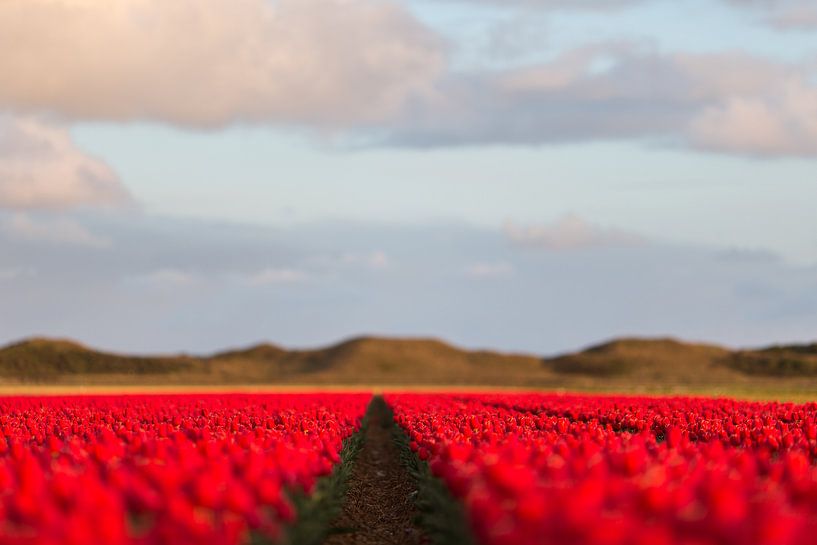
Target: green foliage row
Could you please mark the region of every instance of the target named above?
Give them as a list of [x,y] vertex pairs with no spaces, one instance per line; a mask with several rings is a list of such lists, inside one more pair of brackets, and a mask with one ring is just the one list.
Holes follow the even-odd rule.
[[462,504],[452,496],[443,482],[433,475],[427,463],[419,459],[409,446],[409,438],[399,426],[394,424],[392,428],[393,439],[399,450],[401,461],[417,484],[417,491],[414,502],[419,512],[417,523],[433,545],[475,545],[476,541],[473,536]]
[[[318,481],[312,495],[298,489],[289,492],[297,513],[296,523],[286,529],[285,534],[280,543],[284,545],[320,545],[333,531],[332,522],[341,514],[346,493],[353,466],[362,448],[368,419],[367,414],[359,431],[345,440],[340,456],[341,460],[332,473]],[[268,542],[255,535],[251,542],[255,545],[266,545]]]

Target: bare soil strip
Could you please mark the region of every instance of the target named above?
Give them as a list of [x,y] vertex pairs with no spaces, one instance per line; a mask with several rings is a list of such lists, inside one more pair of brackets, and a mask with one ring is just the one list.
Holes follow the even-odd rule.
[[375,544],[390,545],[414,545],[428,542],[415,522],[418,514],[414,501],[418,485],[401,462],[399,450],[393,439],[392,429],[393,423],[389,410],[382,398],[375,397],[370,408],[363,446],[355,461],[349,481],[342,515],[332,524],[332,535],[326,540],[325,545]]

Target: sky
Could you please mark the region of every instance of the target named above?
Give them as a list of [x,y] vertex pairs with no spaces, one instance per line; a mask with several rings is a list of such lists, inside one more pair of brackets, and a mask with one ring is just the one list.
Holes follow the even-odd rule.
[[182,0],[6,0],[0,11],[0,344],[31,336],[70,337],[103,349],[134,352],[205,352],[267,340],[291,347],[322,346],[355,335],[435,336],[463,346],[552,354],[619,336],[664,336],[736,346],[813,341],[817,326],[817,3],[807,0]]

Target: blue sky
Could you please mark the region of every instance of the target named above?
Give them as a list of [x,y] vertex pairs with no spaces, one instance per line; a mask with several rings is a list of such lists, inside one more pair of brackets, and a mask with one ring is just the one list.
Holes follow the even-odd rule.
[[0,342],[31,335],[70,336],[105,348],[136,351],[205,351],[267,339],[291,346],[317,345],[358,334],[434,335],[468,346],[553,353],[619,335],[668,335],[733,345],[808,340],[817,327],[817,9],[805,0],[648,1],[474,0],[302,0],[181,1],[170,5],[149,0],[15,1],[0,6],[0,34],[15,44],[0,51],[0,292],[8,310],[0,316]]

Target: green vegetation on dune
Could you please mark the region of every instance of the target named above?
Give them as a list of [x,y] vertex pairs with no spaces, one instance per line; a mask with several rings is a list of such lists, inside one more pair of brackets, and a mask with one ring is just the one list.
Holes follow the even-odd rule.
[[116,355],[93,350],[71,341],[61,340],[31,339],[10,345],[0,350],[0,376],[14,379],[48,381],[68,375],[85,375],[122,374],[139,376],[150,375],[163,375],[190,372],[196,364],[195,359],[184,357],[145,357]]
[[[368,418],[368,414],[360,430],[343,442],[343,448],[340,454],[341,460],[334,468],[331,474],[320,479],[311,493],[298,489],[290,490],[288,494],[292,501],[297,515],[294,524],[286,529],[281,543],[288,545],[321,545],[333,531],[332,522],[339,514],[343,506],[349,481],[355,461],[362,448]],[[251,541],[251,545],[266,545],[270,542],[255,535]]]
[[323,349],[286,351],[261,351],[256,347],[245,350],[219,354],[209,359],[213,372],[234,373],[243,372],[263,380],[283,381],[300,380],[309,382],[350,384],[361,383],[375,383],[398,384],[402,383],[439,384],[451,383],[460,384],[500,381],[510,373],[511,377],[532,376],[542,373],[541,359],[533,356],[508,355],[482,351],[464,351],[435,339],[391,339],[364,337],[349,340]]
[[726,361],[726,365],[745,374],[775,377],[817,377],[817,344],[801,346],[779,346],[753,351],[739,351],[729,355]]
[[411,450],[409,438],[404,430],[394,422],[391,410],[387,408],[391,424],[392,438],[399,451],[401,462],[415,481],[417,487],[414,502],[419,514],[418,523],[428,537],[429,542],[434,545],[473,545],[477,542],[472,532],[463,504],[453,496],[443,481],[433,475],[427,462],[422,460]]
[[546,360],[546,364],[556,371],[562,373],[607,377],[625,377],[658,380],[666,379],[673,382],[698,381],[704,373],[708,380],[716,378],[731,378],[731,370],[723,366],[724,359],[731,353],[727,349],[709,345],[685,343],[672,339],[620,339],[591,347],[583,351]]

